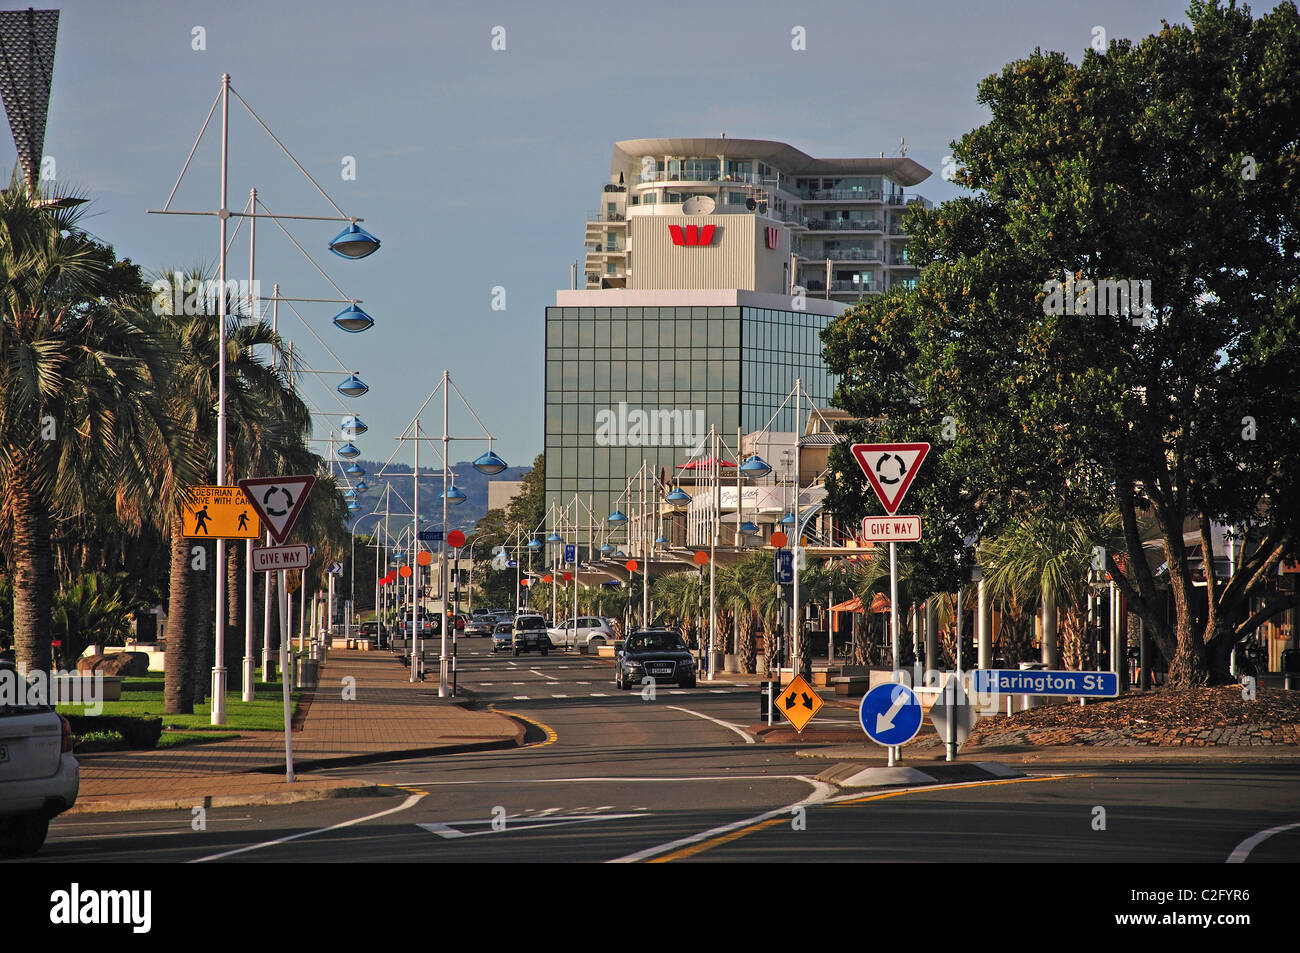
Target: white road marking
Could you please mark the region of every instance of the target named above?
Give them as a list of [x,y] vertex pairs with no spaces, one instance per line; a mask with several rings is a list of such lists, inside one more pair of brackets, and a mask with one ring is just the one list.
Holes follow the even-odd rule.
[[689,694],[685,690],[670,690],[667,694],[680,695]]
[[755,739],[740,727],[740,726],[725,722],[707,715],[677,706],[667,706],[670,710],[675,710],[704,719],[726,728],[738,734],[745,739],[746,743],[752,744],[756,743]]
[[567,698],[570,696],[566,694],[552,694],[551,697],[556,698]]
[[529,696],[523,695],[516,695],[518,696],[513,696],[514,700],[529,700]]
[[590,693],[590,697],[608,697],[608,693]]
[[579,681],[575,684],[582,685],[589,685],[592,683],[588,681]]
[[541,672],[535,669],[529,669],[530,673],[536,674],[557,681],[559,680],[558,677],[547,674],[548,673]]
[[196,863],[220,859],[269,846],[273,846],[305,837],[349,827],[403,811],[413,806],[425,797],[425,794],[411,794],[398,806],[384,811],[347,821],[327,827],[298,833],[273,840],[243,847],[200,858],[190,862]]
[[802,800],[747,819],[722,826],[655,847],[649,848],[609,861],[613,863],[631,863],[646,859],[754,824],[783,814],[788,815],[794,808],[824,802],[834,789],[830,784],[804,776],[796,776],[801,780],[813,786],[814,791]]
[[[536,816],[538,823],[507,823],[501,832],[491,828],[491,820],[476,819],[441,823],[422,823],[415,825],[445,839],[452,839],[515,831],[521,831],[536,828],[546,828],[604,820],[622,819],[645,815],[630,814],[566,815],[544,816],[541,812]],[[488,825],[487,829],[467,832],[457,829],[458,825]],[[555,811],[561,809],[549,809]]]
[[1236,846],[1224,863],[1244,863],[1252,850],[1265,840],[1274,835],[1300,826],[1300,822],[1283,825],[1258,832]]
[[518,686],[526,684],[525,682],[514,682],[510,683],[513,686]]

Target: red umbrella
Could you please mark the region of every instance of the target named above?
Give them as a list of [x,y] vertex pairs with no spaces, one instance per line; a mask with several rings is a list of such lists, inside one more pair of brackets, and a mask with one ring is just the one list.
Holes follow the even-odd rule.
[[[707,458],[709,459],[694,460],[682,465],[678,465],[678,469],[686,469],[691,470],[712,468],[714,464],[714,458]],[[724,460],[719,460],[718,465],[722,467],[735,467],[737,464]]]

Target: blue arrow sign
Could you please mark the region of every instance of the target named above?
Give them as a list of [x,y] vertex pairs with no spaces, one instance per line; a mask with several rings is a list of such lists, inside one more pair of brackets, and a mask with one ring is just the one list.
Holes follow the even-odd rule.
[[793,584],[794,578],[794,554],[792,550],[781,549],[774,552],[774,579],[776,583],[783,585]]
[[327,571],[330,574],[341,574],[343,571],[343,564],[338,562],[334,562],[329,564]]
[[564,563],[571,564],[576,562],[576,544],[566,544],[564,550]]
[[517,568],[519,563],[515,560],[509,560],[507,563],[507,568]]
[[907,685],[890,683],[876,686],[863,697],[859,713],[862,727],[870,739],[884,746],[895,746],[905,744],[914,738],[920,728],[923,718],[922,708],[917,697]]
[[1118,675],[1112,672],[1036,670],[977,670],[972,673],[974,691],[979,694],[997,693],[1054,696],[1099,697],[1117,697],[1119,693]]

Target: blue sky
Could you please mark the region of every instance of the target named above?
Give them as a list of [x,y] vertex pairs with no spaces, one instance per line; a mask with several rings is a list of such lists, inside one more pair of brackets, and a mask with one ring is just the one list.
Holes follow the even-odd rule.
[[[980,79],[1040,46],[1080,58],[1096,27],[1134,39],[1185,19],[1185,3],[1148,0],[950,3],[756,2],[719,6],[666,2],[645,5],[500,3],[79,1],[63,3],[45,154],[54,159],[58,180],[91,193],[86,227],[148,270],[215,263],[219,244],[216,219],[147,215],[164,204],[227,71],[233,85],[342,208],[382,239],[382,251],[360,262],[343,261],[324,249],[340,226],[321,222],[285,223],[348,296],[359,298],[378,324],[360,336],[341,333],[329,320],[342,305],[298,305],[317,335],[373,388],[360,400],[333,399],[338,376],[305,387],[314,404],[329,413],[357,412],[372,428],[359,442],[365,458],[382,460],[447,368],[512,465],[527,465],[542,448],[543,316],[582,253],[585,212],[597,207],[614,140],[658,136],[727,136],[781,140],[819,157],[895,155],[904,137],[909,155],[936,173],[916,190],[936,202],[957,194],[938,174],[949,142],[985,120],[974,94]],[[324,215],[333,211],[232,99],[229,205],[240,209],[253,186],[273,212]],[[332,297],[336,294],[269,221],[259,222],[257,275],[267,296],[275,280],[289,297]],[[173,208],[214,210],[219,198],[218,113],[173,202]],[[315,369],[339,367],[297,318],[281,309],[281,328]],[[244,230],[230,253],[230,278],[247,278],[249,251]],[[466,437],[481,432],[467,414],[452,407],[450,431]],[[429,408],[421,420],[426,433],[441,434],[440,409]],[[452,446],[452,460],[473,458],[485,444]],[[490,309],[493,286],[506,288],[506,311]],[[356,181],[342,180],[343,156],[356,157]],[[791,50],[791,30],[806,31],[807,50]],[[505,51],[490,49],[495,26],[505,27]],[[192,50],[194,27],[204,29],[206,50]],[[409,443],[396,459],[411,461]]]

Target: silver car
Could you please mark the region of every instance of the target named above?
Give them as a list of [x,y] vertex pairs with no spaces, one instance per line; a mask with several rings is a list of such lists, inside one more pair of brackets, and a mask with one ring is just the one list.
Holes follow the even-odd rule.
[[615,639],[613,631],[603,618],[590,616],[580,616],[565,618],[556,626],[547,630],[551,641],[557,647],[568,649],[576,647],[594,655],[600,646],[614,643]]
[[[26,856],[36,853],[45,842],[50,819],[72,807],[79,791],[79,767],[72,753],[73,739],[69,722],[48,705],[0,703],[0,856]],[[0,669],[0,677],[15,678],[13,671]]]

